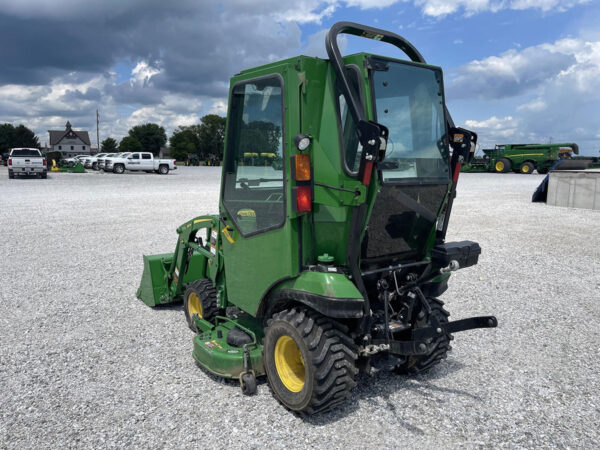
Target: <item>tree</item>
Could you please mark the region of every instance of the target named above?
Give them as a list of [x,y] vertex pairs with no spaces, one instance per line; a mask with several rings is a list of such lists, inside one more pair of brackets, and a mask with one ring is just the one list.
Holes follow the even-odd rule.
[[6,152],[9,148],[20,147],[40,148],[39,140],[31,130],[25,126],[21,124],[16,127],[8,123],[0,125],[0,152]]
[[7,123],[0,125],[0,153],[5,153],[9,149],[13,147],[14,135],[14,125]]
[[117,151],[117,145],[118,145],[116,140],[110,137],[107,138],[101,142],[101,151],[104,153],[113,153]]
[[119,145],[119,152],[138,152],[144,150],[142,145],[135,137],[129,136],[125,136],[121,141]]
[[140,150],[152,152],[155,156],[159,154],[161,148],[166,144],[167,140],[166,134],[164,128],[154,123],[145,123],[147,124],[135,126],[128,131],[129,137],[136,139],[141,146]]
[[178,160],[185,160],[189,154],[198,154],[199,140],[196,134],[193,130],[193,127],[180,126],[173,134],[169,140],[170,150],[170,156]]
[[38,139],[33,132],[28,128],[21,124],[15,128],[14,136],[14,140],[13,147],[24,147],[39,148],[40,144]]
[[224,143],[226,118],[213,114],[209,114],[201,118],[201,124],[198,126],[197,133],[200,143],[200,149],[199,153],[205,157],[212,154],[222,160]]

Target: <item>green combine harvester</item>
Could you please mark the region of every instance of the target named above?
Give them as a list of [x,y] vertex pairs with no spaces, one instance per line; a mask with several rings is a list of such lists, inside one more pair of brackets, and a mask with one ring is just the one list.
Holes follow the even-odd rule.
[[[256,377],[266,375],[275,397],[288,408],[306,415],[326,411],[347,399],[358,373],[390,368],[405,375],[428,370],[447,356],[453,332],[498,326],[494,316],[474,317],[450,322],[439,296],[447,289],[450,272],[477,264],[480,246],[472,241],[445,243],[445,238],[461,165],[473,156],[477,135],[455,126],[445,106],[441,68],[427,64],[421,54],[405,39],[390,32],[347,22],[335,23],[325,39],[329,60],[301,56],[246,70],[231,79],[227,125],[218,215],[195,217],[179,227],[176,249],[172,254],[144,256],[144,272],[137,296],[151,307],[182,301],[187,324],[194,332],[193,357],[200,366],[218,376],[239,379],[244,394],[256,392]],[[341,57],[336,38],[344,33],[389,43],[406,54],[411,60],[362,53]],[[249,157],[253,154],[274,154],[271,158]]]
[[466,172],[487,172],[506,173],[511,172],[526,174],[531,174],[535,169],[540,174],[546,174],[554,165],[557,161],[571,159],[573,154],[578,154],[579,150],[578,145],[574,143],[566,143],[562,144],[510,144],[496,145],[494,149],[483,149],[484,156],[479,158],[473,158],[470,163],[463,166],[461,171]]

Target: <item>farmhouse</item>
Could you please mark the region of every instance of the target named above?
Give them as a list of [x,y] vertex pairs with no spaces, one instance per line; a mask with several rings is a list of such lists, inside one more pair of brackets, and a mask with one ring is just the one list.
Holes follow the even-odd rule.
[[56,151],[61,152],[62,155],[67,157],[82,154],[90,154],[91,147],[90,143],[90,139],[87,131],[73,130],[70,122],[67,121],[65,130],[48,130],[49,134],[49,140],[51,151]]

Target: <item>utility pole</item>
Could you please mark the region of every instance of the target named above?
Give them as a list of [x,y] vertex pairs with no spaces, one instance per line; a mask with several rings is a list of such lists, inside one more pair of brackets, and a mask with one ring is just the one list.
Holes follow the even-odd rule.
[[101,152],[100,151],[99,133],[99,113],[97,108],[96,113],[97,131],[97,153]]

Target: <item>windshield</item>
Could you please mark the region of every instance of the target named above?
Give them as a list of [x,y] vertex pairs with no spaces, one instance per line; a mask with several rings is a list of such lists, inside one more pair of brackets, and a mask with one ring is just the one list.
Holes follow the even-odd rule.
[[384,71],[373,71],[373,84],[376,106],[376,121],[389,128],[389,136],[385,160],[380,164],[384,182],[395,182],[414,181],[417,177],[420,181],[448,183],[449,179],[449,160],[448,145],[444,143],[445,133],[442,77],[441,70],[380,59],[376,61],[388,69]]
[[13,150],[11,154],[11,156],[16,157],[20,157],[33,156],[33,157],[37,156],[41,156],[40,152],[38,150],[32,149],[20,149],[18,150]]

